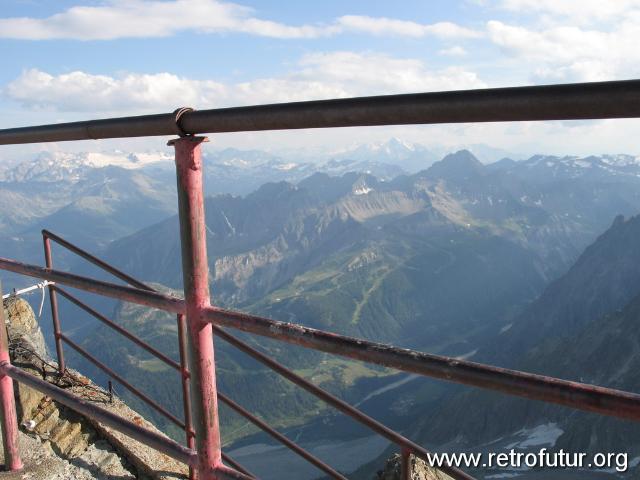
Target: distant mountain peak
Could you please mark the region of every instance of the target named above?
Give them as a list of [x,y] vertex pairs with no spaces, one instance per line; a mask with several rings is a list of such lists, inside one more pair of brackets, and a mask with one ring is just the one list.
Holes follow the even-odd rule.
[[453,162],[470,166],[482,167],[483,165],[473,154],[472,152],[466,149],[464,149],[448,154],[443,158],[442,162],[452,163]]
[[384,152],[388,154],[397,153],[395,154],[401,153],[414,152],[419,146],[396,137],[392,137],[385,141],[362,144],[348,151],[351,152]]
[[432,177],[447,179],[463,179],[476,176],[483,173],[485,168],[483,164],[468,150],[461,150],[447,155],[440,161],[435,163],[427,170],[427,174]]
[[414,152],[417,148],[416,144],[405,141],[400,139],[396,137],[391,137],[388,141],[381,144],[379,144],[380,148],[385,149],[390,152],[395,151],[409,151]]
[[[401,169],[410,173],[419,171],[429,166],[437,159],[436,155],[424,146],[419,144],[409,142],[396,137],[392,137],[387,140],[379,142],[360,144],[334,154],[327,164],[334,162],[340,162],[344,166],[349,163],[361,171],[366,171],[365,165],[378,168],[383,165],[393,166],[397,169]],[[402,173],[396,170],[396,174]]]

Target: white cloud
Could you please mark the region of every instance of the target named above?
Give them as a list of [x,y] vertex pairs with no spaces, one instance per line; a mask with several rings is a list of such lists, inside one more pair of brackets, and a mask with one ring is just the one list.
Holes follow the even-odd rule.
[[242,23],[249,14],[249,10],[233,4],[219,2],[214,0],[178,0],[172,1],[114,0],[102,6],[74,6],[65,11],[46,18],[0,18],[0,37],[8,38],[40,40],[45,39],[58,39],[105,40],[126,37],[159,37],[172,35],[179,31],[187,29],[205,32],[212,31],[228,31],[242,27]]
[[334,52],[330,53],[311,54],[302,58],[300,65],[305,68],[296,75],[309,79],[320,78],[326,84],[339,85],[346,90],[347,95],[360,95],[458,89],[471,88],[478,88],[486,85],[475,73],[459,67],[450,67],[440,70],[429,70],[421,60],[413,59],[401,59],[374,53],[362,54],[351,52]]
[[459,46],[453,46],[451,47],[439,50],[438,53],[439,55],[455,57],[462,57],[467,55],[468,53],[463,47]]
[[295,70],[279,77],[265,78],[239,83],[223,83],[211,80],[194,80],[180,77],[170,73],[146,74],[131,73],[118,76],[95,75],[79,71],[58,75],[52,75],[37,69],[27,70],[6,86],[3,93],[8,98],[29,108],[73,112],[114,112],[167,111],[181,105],[203,108],[367,95],[473,88],[487,86],[472,72],[455,66],[440,70],[430,70],[420,60],[396,58],[374,53],[333,52],[309,54],[301,58]]
[[395,35],[417,37],[423,37],[429,35],[435,36],[441,38],[477,38],[483,35],[481,32],[466,28],[450,22],[440,22],[433,24],[422,24],[411,21],[407,21],[381,17],[375,17],[352,15],[347,15],[338,18],[337,24],[347,30],[359,32],[364,32],[376,35]]
[[224,85],[210,81],[195,81],[184,79],[168,73],[162,73],[150,75],[138,74],[127,74],[117,78],[104,75],[94,75],[78,71],[54,76],[36,69],[26,71],[4,89],[5,96],[26,106],[37,109],[53,109],[63,111],[93,111],[97,112],[148,110],[163,104],[174,97],[180,104],[191,105],[202,99],[218,97],[224,94]]
[[420,37],[430,35],[441,38],[476,38],[479,33],[450,22],[442,22],[431,25],[385,18],[376,18],[364,16],[344,16],[327,25],[307,25],[293,26],[255,17],[252,9],[237,4],[214,0],[110,0],[100,6],[74,6],[63,12],[44,18],[23,17],[19,18],[0,18],[0,38],[39,40],[52,39],[107,40],[122,38],[142,38],[171,36],[183,31],[193,31],[203,33],[218,33],[239,32],[274,38],[314,38],[339,34],[347,31],[381,35],[396,35]]
[[520,61],[538,65],[532,72],[535,79],[545,81],[586,81],[609,80],[633,77],[640,74],[640,50],[636,47],[640,32],[640,16],[629,15],[624,19],[607,28],[603,27],[599,29],[567,25],[563,26],[535,27],[514,26],[497,21],[488,21],[487,30],[490,40],[501,48],[504,52]]
[[607,21],[623,18],[628,15],[631,11],[640,9],[640,0],[544,0],[502,0],[501,5],[505,9],[519,13],[532,13],[545,15],[544,20],[551,21],[559,16],[564,21],[569,21],[573,23],[587,23]]

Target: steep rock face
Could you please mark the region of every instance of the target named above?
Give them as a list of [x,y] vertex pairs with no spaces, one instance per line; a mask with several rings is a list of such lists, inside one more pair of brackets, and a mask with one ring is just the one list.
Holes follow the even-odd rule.
[[[59,479],[76,478],[116,478],[124,480],[136,478],[147,478],[161,480],[174,480],[187,477],[188,471],[186,466],[127,436],[96,421],[81,415],[55,401],[51,397],[17,382],[16,406],[20,428],[41,443],[45,452],[83,467],[73,474],[54,477]],[[158,429],[117,397],[110,394],[76,371],[67,368],[61,376],[56,365],[47,355],[42,334],[30,304],[17,296],[3,300],[8,326],[12,364],[71,393],[87,402],[94,402],[105,409],[148,430],[162,435]],[[31,478],[31,469],[27,468],[25,474]]]
[[[640,236],[640,216],[627,219],[617,217],[612,226],[589,247],[566,274],[551,284],[539,298],[530,305],[521,316],[502,327],[492,345],[479,351],[473,359],[537,373],[634,392],[640,390],[639,363],[640,339],[638,327],[640,320],[640,275],[636,267],[640,254],[637,240]],[[505,438],[552,421],[560,433],[552,443],[557,448],[581,452],[616,451],[627,452],[630,459],[640,453],[640,436],[631,422],[484,391],[467,389],[446,402],[416,430],[425,439],[441,442],[454,441],[470,446]],[[437,418],[450,418],[448,422],[439,422]],[[475,405],[469,412],[468,405]]]
[[640,236],[640,216],[632,217],[626,220],[621,216],[617,216],[610,228],[588,247],[566,274],[548,286],[543,293],[526,311],[522,316],[513,323],[513,327],[500,336],[501,349],[493,354],[487,353],[502,362],[515,358],[519,352],[528,352],[528,355],[537,355],[545,351],[547,344],[556,344],[558,339],[564,339],[581,331],[590,322],[626,305],[640,290],[640,271],[636,266],[640,259],[640,245],[637,241]]
[[[67,410],[63,413],[60,407],[48,396],[17,381],[17,403],[16,407],[21,427],[47,440],[54,452],[65,458],[75,458],[81,456],[87,449],[94,432],[84,424],[77,415]],[[55,375],[48,364],[48,358],[44,344],[44,340],[30,305],[25,300],[15,297],[10,297],[3,301],[8,321],[8,330],[13,364],[40,378],[47,375],[47,370]],[[68,379],[60,378],[59,385],[70,386]]]
[[[28,302],[18,297],[10,297],[3,300],[4,317],[8,322],[7,328],[12,356],[12,363],[36,375],[40,376],[44,365],[43,361],[48,359],[44,338],[36,320],[34,313]],[[33,413],[45,398],[43,394],[18,382],[17,386],[19,402],[17,406],[19,423],[23,424],[31,419]]]
[[33,310],[28,302],[18,297],[12,297],[3,300],[3,306],[5,310],[5,317],[10,323],[9,333],[10,335],[10,342],[14,343],[19,341],[25,345],[36,354],[43,358],[47,358],[47,351],[44,338]]

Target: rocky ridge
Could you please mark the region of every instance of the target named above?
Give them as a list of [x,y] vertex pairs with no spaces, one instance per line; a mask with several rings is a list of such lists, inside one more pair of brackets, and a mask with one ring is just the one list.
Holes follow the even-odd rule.
[[[41,393],[22,384],[16,384],[16,406],[20,428],[20,451],[26,466],[17,478],[41,479],[52,478],[59,480],[74,479],[131,479],[136,478],[167,479],[186,478],[188,473],[185,466],[99,423],[81,416]],[[67,370],[63,376],[57,375],[57,365],[48,358],[43,337],[32,309],[26,300],[15,297],[11,297],[3,301],[8,327],[12,363],[28,372],[51,382],[86,400],[93,402],[148,429],[158,431],[155,427],[117,398],[95,385],[87,378],[72,370]]]

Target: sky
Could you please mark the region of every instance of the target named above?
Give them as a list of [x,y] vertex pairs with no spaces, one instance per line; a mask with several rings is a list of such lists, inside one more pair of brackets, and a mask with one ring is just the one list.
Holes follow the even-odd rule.
[[[232,2],[213,0],[2,0],[0,12],[0,128],[139,114],[169,112],[182,105],[202,109],[231,106],[355,96],[543,84],[640,78],[640,0],[397,0],[325,0],[321,2],[278,0],[251,0]],[[305,148],[338,148],[395,137],[427,145],[454,147],[480,143],[524,155],[623,153],[640,154],[637,142],[640,126],[638,119],[570,122],[536,122],[388,127],[226,134],[212,136],[215,147],[261,148],[274,151]],[[0,149],[0,158],[47,150],[161,149],[164,139],[146,139],[50,144]]]

